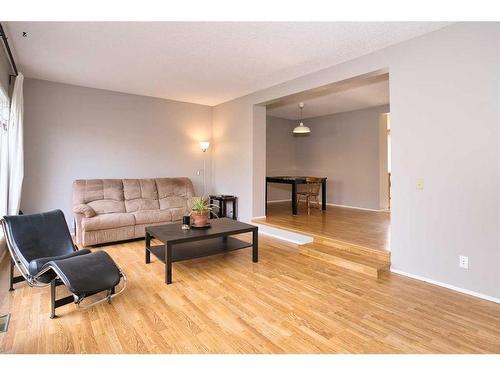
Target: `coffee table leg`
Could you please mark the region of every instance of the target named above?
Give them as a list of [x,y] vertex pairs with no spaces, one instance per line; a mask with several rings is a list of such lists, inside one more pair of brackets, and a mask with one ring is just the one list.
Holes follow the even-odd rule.
[[167,284],[171,284],[172,282],[172,249],[171,245],[167,243],[165,246],[165,283]]
[[145,263],[148,264],[150,263],[150,249],[149,251],[151,244],[151,237],[149,233],[147,232],[146,231],[145,238]]
[[259,262],[258,261],[258,228],[256,228],[253,230],[252,241],[252,261],[255,263]]

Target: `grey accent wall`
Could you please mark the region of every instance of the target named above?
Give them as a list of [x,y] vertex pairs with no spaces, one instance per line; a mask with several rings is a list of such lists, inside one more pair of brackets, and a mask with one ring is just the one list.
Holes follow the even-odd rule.
[[[260,133],[253,128],[266,127],[262,121],[254,121],[252,110],[254,106],[282,97],[372,72],[390,72],[392,166],[391,239],[392,267],[402,272],[500,299],[500,150],[500,48],[500,22],[464,22],[453,24],[437,31],[245,96],[217,106],[214,110],[213,129],[217,151],[221,144],[225,153],[215,153],[215,191],[224,191],[229,187],[245,204],[241,206],[240,215],[247,220],[264,214],[265,202],[264,196],[265,164],[253,162],[252,153],[266,140],[251,136]],[[465,270],[458,267],[459,255],[469,255],[469,269]],[[416,190],[417,179],[424,179],[424,190]],[[225,161],[237,158],[238,163],[231,164]],[[252,185],[252,179],[261,180],[260,184]]]
[[373,209],[379,209],[379,115],[389,110],[389,106],[383,106],[308,119],[306,123],[311,129],[310,135],[296,138],[296,160],[298,175],[328,176],[327,190],[328,194],[327,199],[328,203]]
[[201,151],[197,142],[211,138],[212,107],[88,88],[26,78],[24,87],[25,103],[24,146],[25,150],[25,175],[21,207],[24,212],[31,213],[60,208],[64,211],[68,222],[72,221],[71,201],[73,180],[80,178],[137,178],[167,176],[186,176],[192,179],[197,193],[201,195],[203,187],[203,175],[197,176],[196,171],[203,168],[203,157],[207,156],[207,184],[210,185],[211,147],[205,156]]
[[[297,122],[274,117],[267,117],[267,175],[294,175],[327,176],[327,201],[334,204],[373,209],[380,209],[380,176],[379,159],[381,151],[379,147],[379,115],[389,111],[389,105],[312,118],[308,118],[304,121],[312,132],[306,136],[293,136],[292,131]],[[290,199],[290,186],[275,184],[269,184],[268,201]]]
[[[267,116],[266,123],[266,176],[289,175],[297,175],[296,154],[296,147],[295,140],[292,134],[293,127],[293,123],[289,120],[271,116]],[[268,191],[268,201],[287,200],[291,199],[291,189],[290,185],[280,184],[269,184]]]

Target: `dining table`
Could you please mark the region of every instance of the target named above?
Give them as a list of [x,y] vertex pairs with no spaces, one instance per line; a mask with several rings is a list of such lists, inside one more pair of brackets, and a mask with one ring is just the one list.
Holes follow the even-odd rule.
[[[268,205],[267,201],[268,193],[268,187],[269,183],[287,184],[291,185],[291,192],[292,200],[291,205],[293,215],[297,215],[298,210],[297,207],[297,191],[298,185],[307,183],[307,179],[311,176],[267,176],[266,179],[265,198],[266,202],[265,211],[267,217],[267,211]],[[326,207],[327,203],[326,200],[327,192],[326,187],[327,177],[321,177],[322,210],[326,212]]]

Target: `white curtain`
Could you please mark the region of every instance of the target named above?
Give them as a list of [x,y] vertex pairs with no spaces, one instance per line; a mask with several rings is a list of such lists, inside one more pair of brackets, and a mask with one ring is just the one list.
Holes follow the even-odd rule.
[[[20,72],[15,80],[7,122],[4,115],[0,120],[3,120],[0,131],[0,217],[18,214],[19,210],[24,172],[23,147],[23,76]],[[0,260],[3,256],[4,250],[3,241],[3,232],[0,230]]]

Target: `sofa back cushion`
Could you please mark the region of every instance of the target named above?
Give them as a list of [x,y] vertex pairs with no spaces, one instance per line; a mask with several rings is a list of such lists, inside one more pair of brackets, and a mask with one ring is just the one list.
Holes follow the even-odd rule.
[[73,206],[87,203],[97,214],[133,212],[148,210],[172,210],[172,217],[179,220],[188,207],[188,200],[194,196],[194,191],[191,179],[184,177],[176,178],[136,179],[100,179],[76,180],[73,184]]
[[118,213],[125,212],[125,206],[123,192],[123,185],[121,179],[90,179],[88,180],[76,180],[73,184],[73,205],[75,206],[79,204],[88,204],[97,214],[114,213]]
[[183,211],[187,209],[187,203],[189,198],[193,197],[194,191],[192,183],[190,179],[185,177],[181,177],[177,178],[156,178],[156,185],[158,190],[159,206],[160,209],[178,209],[177,211],[183,210]]
[[138,211],[159,209],[158,194],[157,187],[154,179],[124,179],[123,182],[125,205],[127,212],[134,212]]

